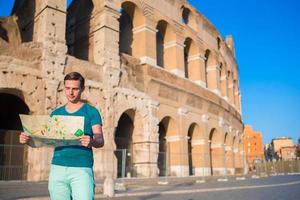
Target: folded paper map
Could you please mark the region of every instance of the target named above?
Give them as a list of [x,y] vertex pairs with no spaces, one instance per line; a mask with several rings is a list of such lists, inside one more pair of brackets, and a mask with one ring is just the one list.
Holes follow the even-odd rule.
[[84,126],[84,117],[78,116],[73,116],[51,115],[26,115],[20,114],[20,118],[22,123],[23,130],[26,134],[30,136],[35,144],[39,143],[39,146],[44,145],[58,146],[75,145],[79,145],[78,137],[79,137],[83,134]]

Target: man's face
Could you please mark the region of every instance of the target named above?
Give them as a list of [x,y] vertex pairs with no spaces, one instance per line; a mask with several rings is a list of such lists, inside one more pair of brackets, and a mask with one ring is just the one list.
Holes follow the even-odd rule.
[[83,88],[80,87],[80,81],[78,80],[66,80],[64,84],[65,86],[65,93],[67,98],[69,102],[74,103],[76,103],[80,100],[81,96],[82,91],[83,93]]

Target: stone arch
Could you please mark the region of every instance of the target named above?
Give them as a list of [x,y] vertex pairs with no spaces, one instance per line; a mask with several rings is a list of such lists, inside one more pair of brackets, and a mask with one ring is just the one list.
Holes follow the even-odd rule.
[[140,116],[136,110],[132,109],[128,109],[123,112],[119,118],[117,128],[116,126],[115,134],[116,152],[115,152],[117,159],[117,177],[129,177],[138,175],[137,171],[138,155],[140,153],[137,147],[137,140],[139,140],[143,131],[143,124]]
[[233,148],[232,150],[233,152],[233,164],[234,172],[237,172],[235,171],[237,167],[236,168],[238,161],[238,156],[237,158],[238,154],[237,155],[238,151],[238,140],[236,136],[233,136],[233,141],[232,139],[233,145],[232,144]]
[[205,63],[206,75],[206,79],[207,87],[212,90],[218,93],[220,93],[220,89],[219,80],[220,82],[219,73],[219,68],[217,59],[215,53],[209,50],[206,50],[205,55]]
[[206,70],[204,70],[205,76],[205,84],[207,88],[208,86],[208,66],[212,64],[211,52],[208,48],[205,52],[204,56],[205,58],[205,62],[204,66],[205,65],[204,69]]
[[72,2],[68,9],[67,16],[66,40],[67,41],[68,51],[69,54],[76,57],[76,58],[85,60],[94,61],[93,52],[93,45],[92,16],[94,8],[94,4],[92,0],[78,0]]
[[169,53],[165,50],[170,47],[169,46],[171,41],[174,41],[176,36],[168,22],[164,20],[159,20],[156,27],[157,31],[156,36],[156,45],[157,65],[159,66],[168,69],[171,67],[172,67],[172,63],[169,58]]
[[197,26],[196,19],[192,11],[188,8],[183,6],[182,9],[182,22],[188,26],[194,29],[195,30],[197,30]]
[[159,171],[159,176],[163,176],[170,175],[171,171],[170,172],[170,168],[175,161],[176,161],[176,157],[174,157],[173,153],[177,153],[174,151],[176,148],[173,143],[177,141],[172,141],[172,137],[176,137],[178,132],[178,130],[174,119],[169,116],[165,116],[160,122],[158,125],[159,127],[159,153],[157,162]]
[[233,72],[231,70],[227,70],[228,84],[228,95],[229,99],[233,104],[234,100],[234,96],[233,83]]
[[238,82],[239,81],[235,78],[233,81],[233,85],[234,99],[234,105],[235,105],[237,110],[240,110],[240,96],[239,96],[240,94]]
[[235,78],[233,81],[233,98],[234,96],[233,101],[234,105],[237,105],[236,98],[235,98],[237,90],[237,82]]
[[221,47],[221,41],[222,41],[220,37],[217,37],[217,47],[219,51]]
[[[120,29],[119,36],[119,52],[121,53],[125,53],[131,55],[132,55],[132,51],[133,33],[133,27],[132,16],[133,14],[130,15],[130,11],[133,12],[132,9],[135,9],[127,6],[127,10],[122,7],[120,19],[119,17],[119,31]],[[130,3],[131,7],[134,7],[134,5]]]
[[201,160],[203,160],[203,152],[204,154],[202,147],[204,142],[200,127],[197,123],[193,123],[189,126],[188,133],[188,145],[189,165],[189,175],[197,175],[196,171],[200,166],[201,168]]
[[[195,68],[194,70],[195,63],[191,62],[193,61],[193,56],[195,57],[198,53],[199,55],[199,50],[196,45],[194,41],[190,38],[189,37],[185,39],[184,46],[184,60],[185,76],[186,78],[190,78],[194,72]],[[194,66],[192,65],[194,64]]]
[[125,53],[134,56],[139,55],[140,47],[140,43],[139,39],[136,34],[140,31],[141,26],[145,23],[145,17],[143,13],[139,7],[134,3],[130,1],[124,1],[121,5],[121,15],[119,20],[120,24],[119,43],[119,52],[121,53]]
[[167,26],[167,22],[162,20],[158,22],[156,29],[157,29],[156,38],[156,51],[157,61],[157,65],[161,67],[164,67],[164,42],[165,34]]
[[224,142],[224,146],[225,162],[226,174],[234,175],[234,162],[233,145],[233,139],[232,135],[227,132],[225,134]]
[[28,42],[33,41],[35,36],[34,33],[36,27],[33,25],[35,25],[34,21],[37,9],[36,0],[27,0],[23,1],[14,1],[14,7],[13,5],[12,15],[16,15],[17,17],[17,22],[19,29],[21,37],[21,41],[24,42]]
[[220,65],[220,80],[221,94],[223,97],[227,97],[227,88],[228,86],[227,87],[228,80],[227,82],[226,66],[225,64],[221,62]]
[[237,169],[236,169],[239,174],[243,174],[244,170],[243,168],[244,166],[244,159],[243,161],[244,155],[244,150],[243,139],[241,138],[239,139],[238,148],[238,164]]
[[220,174],[221,168],[222,166],[223,168],[224,161],[223,156],[224,156],[223,152],[224,153],[222,134],[216,128],[212,128],[209,134],[209,147],[210,153],[209,151],[210,157],[210,163],[211,171],[211,175],[216,175]]
[[18,114],[29,114],[30,110],[28,105],[25,103],[22,91],[14,89],[12,90],[0,91],[0,146],[4,148],[0,148],[0,173],[1,177],[5,180],[21,180],[26,179],[27,172],[25,167],[26,163],[25,157],[24,145],[19,145],[19,134],[22,129],[22,125]]

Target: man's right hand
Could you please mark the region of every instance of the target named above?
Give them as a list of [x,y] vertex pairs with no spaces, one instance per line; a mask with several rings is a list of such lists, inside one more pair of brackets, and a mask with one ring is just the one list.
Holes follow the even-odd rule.
[[19,136],[19,142],[22,144],[27,144],[29,142],[30,138],[30,137],[23,132],[21,132]]

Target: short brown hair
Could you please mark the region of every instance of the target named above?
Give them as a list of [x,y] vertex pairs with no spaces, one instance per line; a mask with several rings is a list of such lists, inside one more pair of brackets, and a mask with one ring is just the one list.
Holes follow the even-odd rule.
[[85,82],[85,80],[81,74],[77,72],[71,72],[67,74],[64,78],[64,82],[67,80],[79,80],[80,84],[80,87],[83,88],[84,88]]

